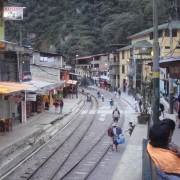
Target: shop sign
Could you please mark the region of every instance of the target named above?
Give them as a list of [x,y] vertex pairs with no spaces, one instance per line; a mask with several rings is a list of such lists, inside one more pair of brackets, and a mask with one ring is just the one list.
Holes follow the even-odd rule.
[[21,101],[21,117],[22,117],[21,121],[22,123],[26,122],[26,102],[25,101]]
[[23,7],[4,7],[4,15],[3,16],[4,20],[23,20]]
[[176,79],[180,78],[180,66],[174,66],[172,67],[171,65],[170,70],[170,78],[175,78]]
[[13,97],[9,97],[8,100],[11,101],[22,101],[23,99],[24,98]]
[[26,92],[26,101],[36,101],[36,92]]
[[49,90],[47,89],[40,89],[36,91],[36,94],[41,95],[49,95]]
[[4,96],[4,100],[15,101],[23,101],[25,97],[25,94],[22,92],[18,92],[16,93],[12,93]]

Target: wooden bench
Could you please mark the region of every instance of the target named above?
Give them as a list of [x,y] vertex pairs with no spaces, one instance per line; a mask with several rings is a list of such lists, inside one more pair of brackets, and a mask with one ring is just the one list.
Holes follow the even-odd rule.
[[148,141],[147,139],[143,139],[142,144],[142,180],[158,180],[158,177],[155,165],[153,161],[149,155],[147,151],[147,145]]

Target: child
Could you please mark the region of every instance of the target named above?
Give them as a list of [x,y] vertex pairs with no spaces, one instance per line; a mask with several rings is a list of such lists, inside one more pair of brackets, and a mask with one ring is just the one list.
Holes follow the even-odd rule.
[[112,106],[114,106],[114,100],[112,98],[110,101],[110,106],[112,110]]
[[130,137],[134,129],[135,125],[134,126],[132,122],[129,122],[129,128],[125,131],[123,133],[127,132],[128,130],[130,135]]

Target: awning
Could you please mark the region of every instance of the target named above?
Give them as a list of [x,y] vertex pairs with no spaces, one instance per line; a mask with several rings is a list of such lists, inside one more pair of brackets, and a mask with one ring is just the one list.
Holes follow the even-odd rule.
[[36,78],[34,76],[33,80],[26,82],[22,82],[25,84],[33,85],[33,86],[27,89],[25,89],[23,90],[30,91],[36,91],[43,88],[46,89],[50,90],[64,85],[65,83],[65,81],[63,80],[60,81],[48,79],[38,78]]
[[68,84],[72,84],[76,85],[77,83],[77,81],[75,80],[67,80],[66,83]]
[[[159,65],[161,68],[165,68],[169,67],[175,63],[179,63],[180,61],[180,57],[179,56],[176,56],[172,57],[168,57],[165,59],[163,59],[159,61]],[[153,66],[153,61],[148,63],[146,63],[148,64],[146,65]]]
[[0,82],[0,94],[6,94],[14,92],[21,91],[22,89],[26,89],[25,90],[29,88],[32,88],[33,86],[34,85],[22,84],[24,83],[10,82]]

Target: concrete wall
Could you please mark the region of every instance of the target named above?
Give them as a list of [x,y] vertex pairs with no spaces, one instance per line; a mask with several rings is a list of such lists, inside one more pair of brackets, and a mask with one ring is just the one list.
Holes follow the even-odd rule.
[[51,79],[59,81],[60,79],[60,69],[56,69],[51,67],[45,67],[31,64],[30,66],[30,70],[32,74],[32,79],[33,81],[33,76],[35,77],[44,78]]
[[38,52],[34,52],[33,56],[33,60],[32,63],[34,64],[46,66],[57,67],[63,67],[64,64],[65,66],[64,60],[62,56],[53,56],[53,55],[50,57],[44,57],[40,56],[40,53]]
[[14,101],[0,100],[0,118],[8,118],[12,117],[12,113],[16,113],[16,108],[15,110],[16,105],[15,107],[15,102]]

